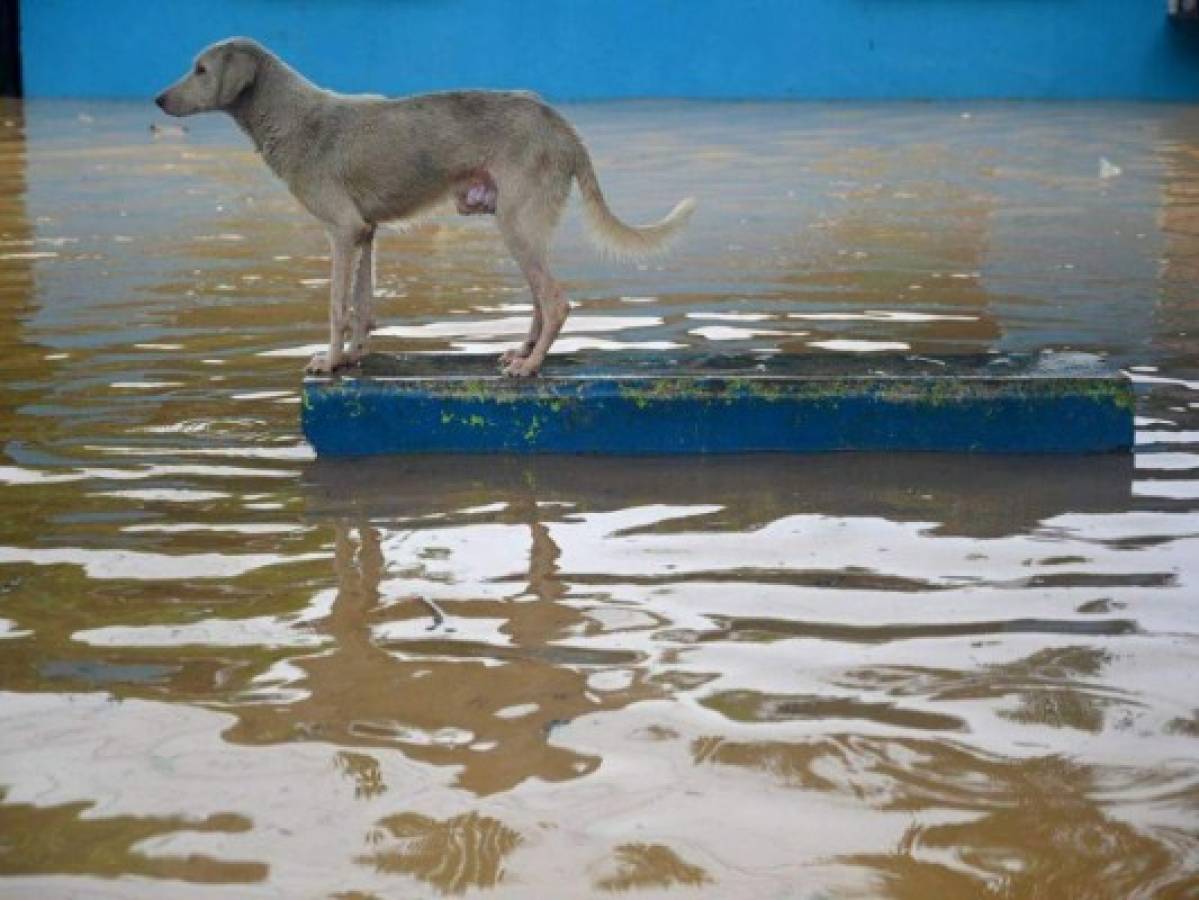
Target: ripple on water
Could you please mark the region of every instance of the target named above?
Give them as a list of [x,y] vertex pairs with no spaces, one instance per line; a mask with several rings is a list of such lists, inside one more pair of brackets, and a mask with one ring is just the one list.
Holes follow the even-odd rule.
[[448,894],[459,894],[471,889],[483,889],[495,887],[503,878],[506,859],[522,842],[521,836],[498,820],[472,812],[441,821],[415,813],[396,814],[380,820],[368,843],[376,848],[370,853],[358,857],[357,861],[378,871],[411,875]]
[[[745,732],[695,738],[690,747],[694,764],[753,771],[782,786],[861,799],[880,810],[904,811],[914,818],[893,852],[842,855],[837,863],[861,870],[888,896],[963,895],[997,892],[1014,896],[1036,895],[1046,885],[1069,896],[1170,896],[1193,883],[1193,861],[1199,842],[1188,825],[1199,790],[1199,768],[1184,755],[1149,766],[1078,761],[1073,741],[1061,744],[1064,752],[1052,752],[1030,737],[1004,753],[980,748],[978,742],[998,746],[993,733],[972,714],[970,732],[948,740],[903,736],[938,724],[905,717],[907,710],[858,700],[767,695],[748,691],[723,691],[708,695],[702,702],[737,722],[785,723],[803,719],[823,705],[833,708],[825,720],[847,715],[887,726],[891,734],[817,733],[788,739]],[[999,715],[1017,723],[1081,730],[1096,735],[1105,730],[1129,733],[1129,722],[1108,713],[1126,708],[1140,713],[1150,704],[1143,692],[1105,685],[1102,675],[1113,654],[1094,646],[1045,649],[1013,662],[960,671],[916,666],[853,669],[829,680],[843,689],[958,709],[982,699]],[[1016,699],[1016,706],[994,706],[996,699]],[[1163,733],[1174,732],[1178,718],[1165,723]],[[960,813],[944,822],[946,810]],[[1144,722],[1134,728],[1145,736]]]
[[[1198,712],[1192,694],[1197,525],[1193,198],[1199,195],[1199,122],[1182,107],[985,107],[920,106],[612,104],[574,109],[629,221],[650,221],[702,176],[706,210],[672,254],[636,268],[594,260],[569,216],[555,255],[575,308],[555,352],[672,349],[750,339],[755,351],[918,355],[1074,346],[1128,367],[1138,391],[1137,458],[975,458],[891,455],[707,459],[415,459],[316,461],[296,430],[298,360],[324,347],[327,249],[236,133],[199,120],[180,143],[146,139],[144,109],[89,104],[83,144],[77,105],[28,104],[0,116],[0,239],[3,360],[0,480],[0,776],[1,892],[160,895],[225,885],[233,894],[398,896],[481,892],[543,897],[642,891],[744,898],[810,892],[864,896],[1186,896],[1195,889]],[[521,277],[487,223],[444,221],[377,237],[382,350],[499,354],[526,333],[532,307]],[[1093,146],[1117,142],[1126,176],[1095,190]],[[629,157],[631,135],[655,152]]]

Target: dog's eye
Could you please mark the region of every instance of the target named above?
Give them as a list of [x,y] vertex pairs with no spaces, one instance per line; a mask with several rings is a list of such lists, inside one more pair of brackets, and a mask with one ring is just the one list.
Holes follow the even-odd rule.
[[205,65],[201,63],[197,63],[194,70],[196,75],[202,75],[206,73],[207,69]]

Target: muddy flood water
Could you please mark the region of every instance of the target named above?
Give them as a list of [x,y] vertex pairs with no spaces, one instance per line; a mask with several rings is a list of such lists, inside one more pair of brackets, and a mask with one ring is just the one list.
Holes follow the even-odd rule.
[[[1176,106],[605,104],[565,108],[590,143],[611,205],[628,221],[650,221],[691,192],[701,203],[689,234],[670,256],[637,266],[594,256],[572,205],[553,258],[577,305],[558,350],[691,347],[797,353],[940,353],[1073,348],[1105,353],[1133,374],[1138,390],[1136,455],[1074,458],[857,455],[697,459],[427,458],[317,462],[297,431],[299,368],[325,333],[328,251],[324,238],[224,118],[190,119],[185,133],[146,104],[29,103],[0,105],[0,892],[4,897],[590,897],[614,894],[742,898],[1197,897],[1199,886],[1199,109]],[[529,299],[490,222],[446,216],[380,237],[378,349],[496,353],[522,336]]]

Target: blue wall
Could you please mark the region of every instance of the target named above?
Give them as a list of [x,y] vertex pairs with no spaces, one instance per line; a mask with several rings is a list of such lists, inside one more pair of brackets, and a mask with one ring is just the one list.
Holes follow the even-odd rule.
[[1054,98],[1199,99],[1199,25],[1171,25],[1165,14],[1165,0],[291,0],[24,0],[20,15],[27,96],[147,97],[181,74],[199,47],[230,34],[250,35],[267,44],[320,84],[344,91],[403,93],[466,86],[531,88],[557,100],[652,96],[724,98]]

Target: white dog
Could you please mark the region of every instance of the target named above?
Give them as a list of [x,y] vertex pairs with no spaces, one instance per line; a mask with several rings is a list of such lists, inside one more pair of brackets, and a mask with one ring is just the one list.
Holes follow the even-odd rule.
[[273,172],[328,230],[332,249],[329,351],[313,358],[307,370],[319,374],[357,363],[367,352],[373,290],[373,239],[378,223],[412,217],[453,197],[461,214],[495,214],[502,237],[530,285],[535,302],[533,321],[524,344],[501,359],[506,375],[536,375],[568,314],[568,303],[547,265],[547,249],[574,180],[578,182],[588,222],[599,243],[616,254],[637,257],[662,249],[689,220],[695,201],[685,198],[658,224],[638,229],[624,224],[608,209],[585,145],[564,117],[530,93],[474,91],[439,93],[396,100],[338,95],[316,87],[259,44],[236,37],[204,49],[191,71],[155,99],[160,109],[177,117],[215,110],[227,111],[251,139]]

